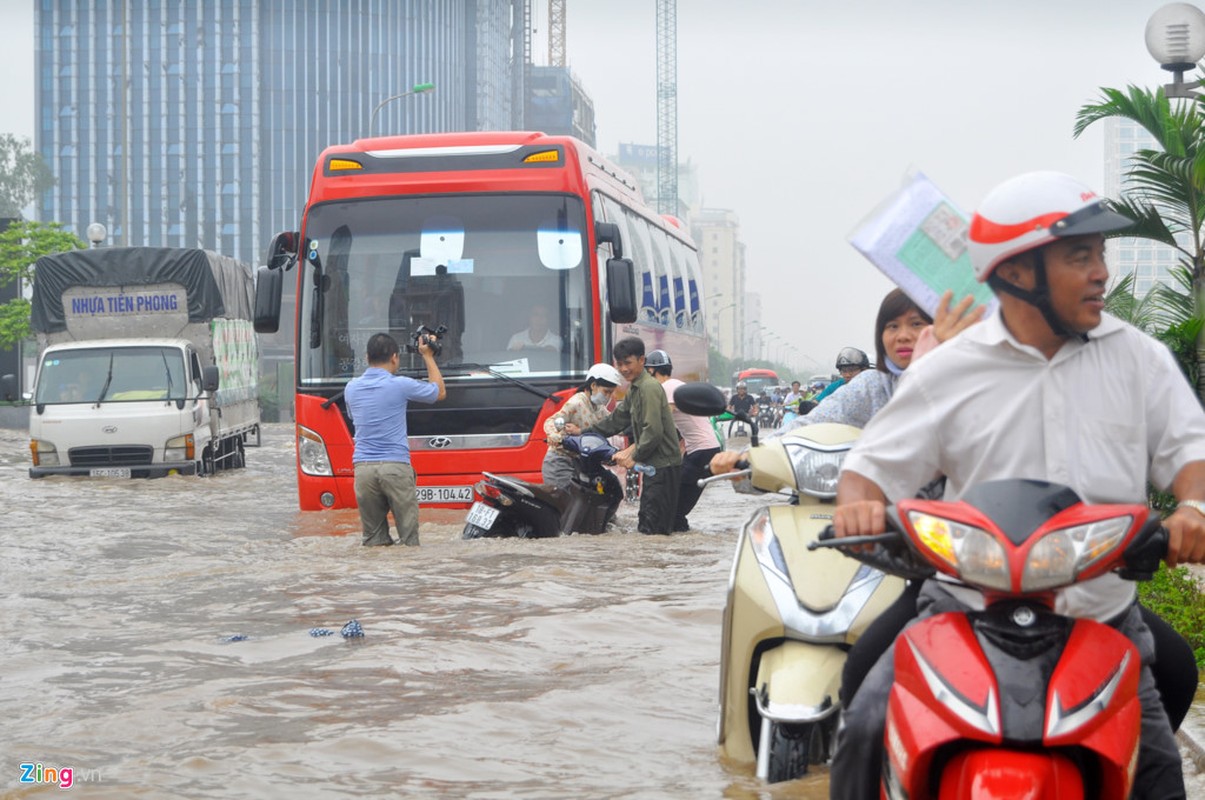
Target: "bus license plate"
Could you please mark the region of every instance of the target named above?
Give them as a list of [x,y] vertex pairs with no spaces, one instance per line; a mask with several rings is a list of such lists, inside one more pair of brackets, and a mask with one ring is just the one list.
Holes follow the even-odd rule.
[[484,530],[490,530],[500,511],[481,502],[475,502],[469,512],[466,518],[466,522],[476,526]]
[[131,468],[92,468],[89,473],[90,477],[131,478]]
[[417,486],[417,498],[419,503],[468,503],[473,501],[473,492],[471,487],[467,486]]

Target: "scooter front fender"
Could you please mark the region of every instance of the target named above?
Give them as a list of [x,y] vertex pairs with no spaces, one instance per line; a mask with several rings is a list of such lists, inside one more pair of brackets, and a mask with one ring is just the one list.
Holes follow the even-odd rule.
[[845,651],[833,645],[822,645],[786,640],[783,644],[764,653],[759,663],[756,680],[751,691],[760,716],[777,722],[790,723],[807,723],[821,721],[839,711],[839,691],[843,669],[847,657]]

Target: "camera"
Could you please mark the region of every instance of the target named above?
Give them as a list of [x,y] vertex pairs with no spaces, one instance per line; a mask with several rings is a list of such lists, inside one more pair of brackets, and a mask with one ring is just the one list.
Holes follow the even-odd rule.
[[442,324],[433,329],[424,324],[419,326],[412,335],[412,343],[406,346],[406,352],[411,353],[418,353],[420,344],[427,343],[431,348],[433,355],[437,357],[441,354],[442,346],[440,339],[447,331],[447,327]]

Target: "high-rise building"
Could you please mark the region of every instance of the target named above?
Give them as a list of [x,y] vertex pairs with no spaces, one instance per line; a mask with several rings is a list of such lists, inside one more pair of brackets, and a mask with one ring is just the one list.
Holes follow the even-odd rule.
[[[1173,285],[1170,271],[1178,262],[1181,256],[1174,248],[1148,239],[1130,238],[1109,239],[1109,266],[1120,275],[1134,274],[1134,295],[1141,297],[1150,292],[1156,282]],[[1133,120],[1112,117],[1104,119],[1104,195],[1117,199],[1127,192],[1128,188],[1125,178],[1130,157],[1139,149],[1158,149],[1159,145],[1147,130]]]
[[[91,221],[108,227],[109,244],[207,247],[257,264],[272,233],[297,228],[316,157],[326,146],[376,134],[512,128],[512,6],[521,0],[344,0],[328,3],[250,0],[39,0],[36,13],[37,113],[36,145],[58,180],[38,203],[38,216],[82,233]],[[378,103],[428,81],[436,90]]]
[[594,147],[596,130],[593,101],[568,67],[541,66],[529,68],[527,80],[526,128],[546,133],[573,136]]
[[741,358],[755,354],[745,352],[746,338],[744,334],[747,316],[745,246],[740,237],[739,217],[732,210],[703,208],[692,216],[692,235],[696,242],[705,288],[705,304],[708,322],[708,331],[713,347],[728,358]]

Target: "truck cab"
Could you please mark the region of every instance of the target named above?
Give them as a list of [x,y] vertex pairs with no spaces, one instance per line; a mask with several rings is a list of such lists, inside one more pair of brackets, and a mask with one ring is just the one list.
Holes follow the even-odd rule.
[[45,349],[37,369],[30,418],[32,477],[51,475],[85,475],[115,477],[157,477],[169,474],[205,474],[213,470],[210,394],[218,389],[216,368],[207,375],[194,348],[187,340],[124,340],[114,339],[67,343]]
[[[30,400],[31,476],[82,475],[101,477],[158,477],[171,474],[212,474],[216,469],[244,467],[247,436],[259,433],[258,349],[251,318],[253,293],[250,266],[207,250],[134,247],[72,251],[40,257],[35,264],[30,323],[38,344],[38,362]],[[14,394],[15,375],[0,379],[4,394]]]

